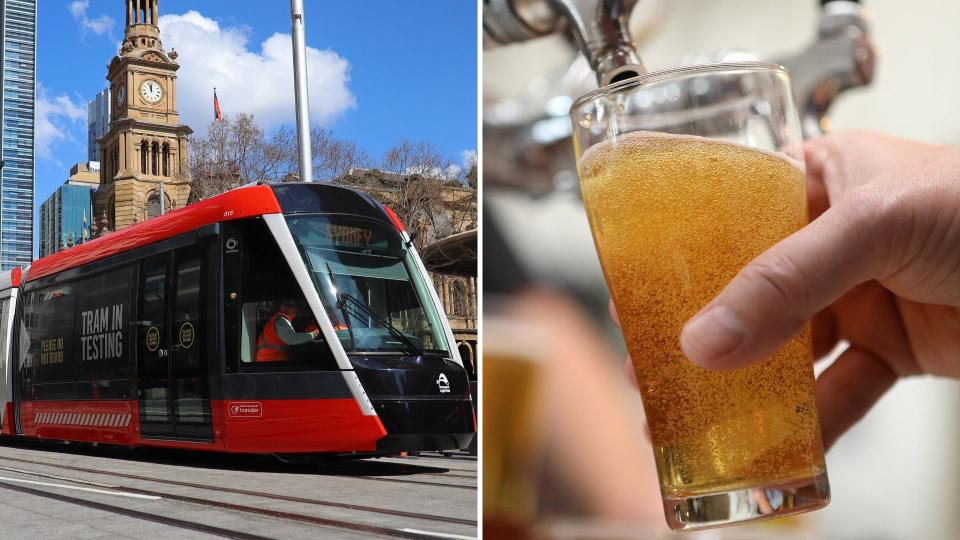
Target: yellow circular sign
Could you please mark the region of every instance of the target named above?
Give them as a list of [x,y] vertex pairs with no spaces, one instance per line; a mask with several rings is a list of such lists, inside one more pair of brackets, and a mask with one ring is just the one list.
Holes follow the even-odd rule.
[[179,336],[180,344],[182,348],[187,349],[191,348],[195,340],[195,330],[193,325],[188,321],[180,325]]
[[146,334],[146,346],[149,351],[153,352],[157,350],[159,346],[160,338],[160,333],[157,327],[151,326],[148,330]]

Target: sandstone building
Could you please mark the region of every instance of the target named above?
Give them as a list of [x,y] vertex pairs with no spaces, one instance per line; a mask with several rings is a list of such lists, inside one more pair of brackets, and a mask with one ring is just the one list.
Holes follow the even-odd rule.
[[166,211],[186,205],[190,190],[188,168],[188,136],[193,132],[188,126],[182,125],[177,111],[176,74],[179,68],[176,51],[165,52],[162,46],[158,25],[158,0],[124,0],[126,5],[126,30],[119,54],[109,63],[107,78],[112,99],[109,130],[98,142],[100,149],[101,177],[94,210],[97,222],[107,230],[119,230],[158,214],[160,209],[160,194],[162,189]]

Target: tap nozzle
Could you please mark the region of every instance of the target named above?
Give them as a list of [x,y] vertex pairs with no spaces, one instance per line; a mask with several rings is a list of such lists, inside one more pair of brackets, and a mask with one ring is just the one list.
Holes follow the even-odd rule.
[[620,44],[609,49],[590,61],[591,65],[597,76],[598,85],[603,86],[641,75],[647,72],[641,60],[634,47],[630,44]]
[[629,15],[638,0],[485,0],[483,18],[485,37],[494,42],[502,44],[524,41],[567,29],[596,74],[598,83],[604,85],[642,74],[646,71],[633,43],[628,26]]

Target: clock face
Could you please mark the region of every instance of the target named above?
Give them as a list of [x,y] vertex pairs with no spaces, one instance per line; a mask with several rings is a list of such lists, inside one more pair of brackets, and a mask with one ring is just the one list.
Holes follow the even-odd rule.
[[117,91],[116,96],[116,101],[117,105],[121,107],[125,104],[126,98],[126,86],[120,86]]
[[159,82],[151,79],[146,81],[142,84],[140,89],[141,95],[145,101],[152,104],[160,101],[163,96],[163,89]]

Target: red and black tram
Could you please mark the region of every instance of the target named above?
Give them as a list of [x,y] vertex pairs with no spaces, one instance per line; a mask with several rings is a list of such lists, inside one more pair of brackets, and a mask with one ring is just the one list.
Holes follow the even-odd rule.
[[[48,439],[253,453],[389,455],[404,451],[447,450],[467,447],[477,429],[466,374],[437,294],[402,224],[390,210],[363,193],[339,186],[291,183],[242,187],[94,240],[0,275],[0,349],[2,434]],[[312,328],[314,339],[288,346],[281,357],[261,362],[262,333],[281,305],[298,307],[289,323],[300,336]]]

